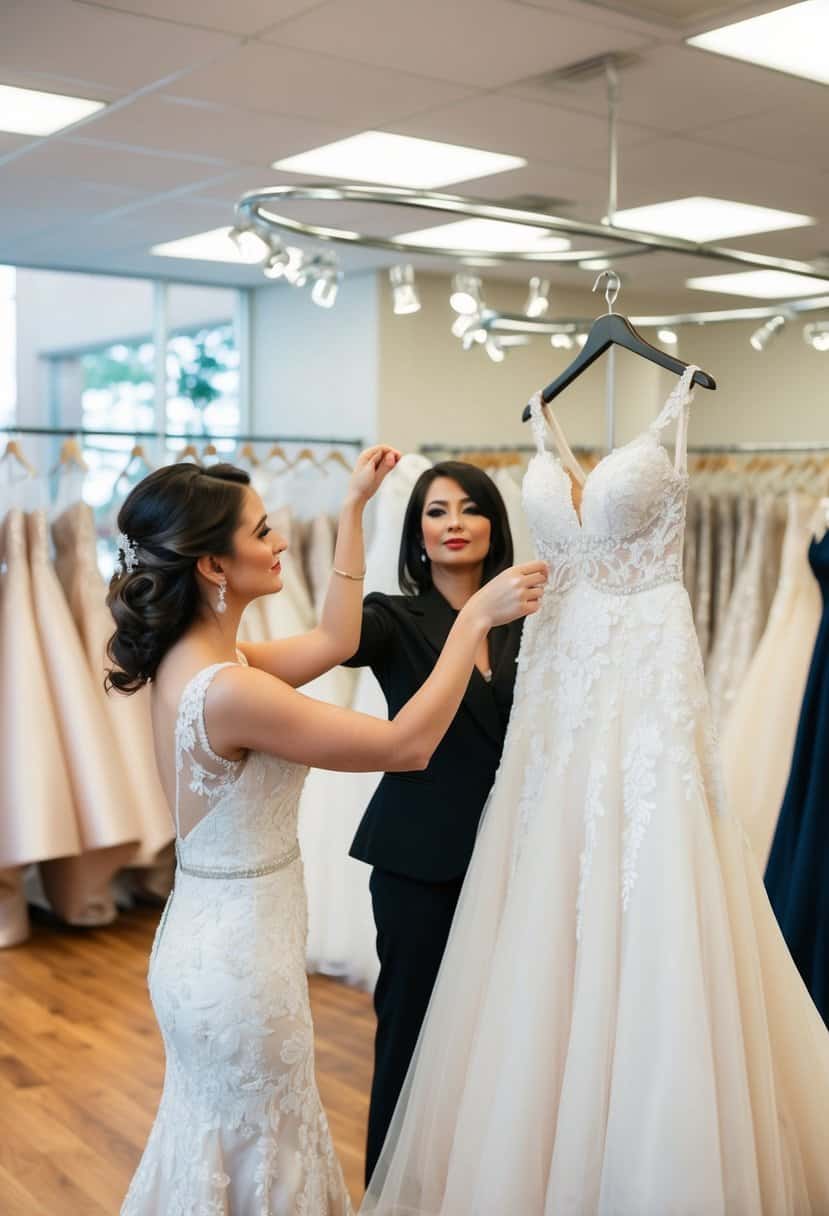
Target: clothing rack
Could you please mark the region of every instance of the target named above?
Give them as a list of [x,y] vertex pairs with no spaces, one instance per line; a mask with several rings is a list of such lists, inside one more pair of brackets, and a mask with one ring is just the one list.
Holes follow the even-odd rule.
[[[809,441],[773,441],[759,442],[688,444],[687,453],[696,455],[709,454],[788,454],[829,452],[829,439]],[[537,450],[534,444],[442,444],[433,442],[420,445],[419,452],[425,456],[441,454],[448,459],[460,456],[469,451],[503,454],[515,453],[532,454]],[[597,445],[572,445],[572,451],[588,454],[603,450]]]
[[6,425],[0,427],[0,434],[58,437],[123,438],[135,440],[172,439],[190,441],[216,442],[230,440],[236,443],[293,443],[310,445],[343,446],[362,448],[364,444],[362,439],[356,438],[254,434],[223,434],[128,430],[124,431],[79,428],[37,427]]

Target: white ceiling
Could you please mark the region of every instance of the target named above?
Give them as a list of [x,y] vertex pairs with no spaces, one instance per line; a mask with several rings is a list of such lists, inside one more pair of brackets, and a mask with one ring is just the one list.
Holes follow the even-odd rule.
[[[620,207],[694,194],[707,194],[815,215],[817,226],[739,242],[765,252],[807,259],[829,251],[829,148],[826,87],[686,48],[683,36],[779,5],[771,0],[748,6],[713,0],[607,0],[607,5],[569,0],[5,0],[0,5],[0,82],[80,95],[108,102],[106,110],[46,140],[0,134],[0,262],[254,285],[264,282],[256,269],[152,257],[149,245],[232,222],[234,201],[247,189],[301,180],[269,169],[271,161],[371,128],[467,144],[526,157],[527,168],[452,187],[455,192],[502,200],[530,194],[554,199],[561,214],[601,217],[607,192],[606,88],[600,76],[575,83],[550,82],[550,72],[613,51],[630,57],[621,74]],[[681,290],[687,275],[717,271],[715,264],[657,255],[626,263],[626,271],[641,291],[707,307],[723,300]],[[387,234],[442,221],[439,216],[317,204],[292,213]],[[342,257],[347,270],[387,264],[393,259],[374,251],[347,250]],[[586,282],[586,272],[558,270],[552,277],[566,283]]]

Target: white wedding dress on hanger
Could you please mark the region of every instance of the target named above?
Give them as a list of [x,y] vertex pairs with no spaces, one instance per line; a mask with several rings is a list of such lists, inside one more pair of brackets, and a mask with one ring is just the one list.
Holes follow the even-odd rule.
[[[701,660],[682,577],[682,540],[687,483],[685,445],[690,367],[647,432],[606,456],[586,478],[550,415],[562,458],[545,451],[539,394],[531,403],[538,446],[524,479],[524,500],[540,557],[549,562],[550,576],[540,611],[525,622],[513,708],[503,752],[414,1059],[362,1212],[387,1216],[821,1216],[829,1211],[829,1169],[825,1128],[829,1097],[829,1037],[784,945],[742,830],[725,803]],[[660,442],[660,431],[679,418],[675,463]],[[584,486],[579,519],[565,463]]]
[[182,691],[175,730],[177,867],[175,887],[158,928],[150,959],[149,988],[164,1042],[166,1061],[163,1093],[150,1137],[120,1213],[126,1216],[349,1216],[352,1210],[317,1089],[314,1070],[314,1036],[305,970],[306,906],[297,830],[298,804],[306,767],[255,751],[235,762],[212,752],[205,727],[204,702],[213,679],[228,663],[219,663],[198,672]]
[[[310,771],[301,802],[300,830],[309,896],[308,970],[337,976],[357,986],[373,991],[379,969],[367,866],[349,856],[349,849],[361,819],[383,773],[335,773],[323,770]],[[404,514],[413,487],[420,474],[431,466],[428,460],[416,454],[406,454],[384,480],[376,497],[375,527],[366,562],[365,593],[400,594],[397,567]],[[358,712],[383,719],[388,713],[385,697],[370,667],[360,669],[351,707]]]

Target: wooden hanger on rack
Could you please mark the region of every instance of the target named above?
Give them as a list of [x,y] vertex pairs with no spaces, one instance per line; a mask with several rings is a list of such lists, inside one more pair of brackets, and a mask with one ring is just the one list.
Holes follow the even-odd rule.
[[301,449],[291,464],[290,468],[294,468],[304,462],[309,462],[314,467],[323,473],[327,475],[327,471],[319,461],[311,448],[307,447]]
[[291,463],[282,446],[278,442],[271,447],[266,458],[267,463],[273,460],[281,460],[284,467],[281,471],[285,471],[287,468],[291,467]]
[[176,464],[190,458],[192,458],[195,462],[199,463],[199,454],[195,445],[189,442],[179,453],[176,458]]
[[77,438],[73,436],[65,440],[61,447],[58,462],[51,471],[50,475],[64,471],[72,465],[84,473],[88,472],[88,466],[83,457],[81,446]]
[[218,456],[218,449],[214,442],[209,442],[205,447],[202,455],[202,459]]
[[[605,292],[608,311],[593,323],[584,346],[568,367],[542,391],[542,400],[546,405],[562,392],[612,345],[619,346],[680,376],[689,365],[647,342],[626,317],[613,312],[613,305],[619,293],[620,283],[618,275],[613,271],[602,271],[593,286],[594,293],[603,278],[608,280]],[[709,374],[698,369],[693,375],[693,383],[707,389],[716,389],[716,383]],[[526,406],[522,415],[523,422],[531,419],[530,407]]]
[[25,455],[18,441],[14,439],[10,439],[7,444],[4,452],[0,459],[0,463],[4,463],[8,460],[13,460],[23,468],[28,475],[33,477],[37,475],[37,471]]
[[341,451],[335,449],[328,452],[323,461],[324,464],[333,463],[338,464],[348,472],[350,473],[353,471],[352,467],[348,462]]
[[239,459],[247,460],[251,466],[255,467],[259,465],[260,461],[251,443],[247,442],[241,447],[239,454]]
[[117,486],[121,479],[127,476],[135,463],[141,463],[148,471],[152,471],[152,467],[146,455],[144,447],[141,443],[135,443],[131,450],[127,461],[124,467],[117,477],[115,484]]

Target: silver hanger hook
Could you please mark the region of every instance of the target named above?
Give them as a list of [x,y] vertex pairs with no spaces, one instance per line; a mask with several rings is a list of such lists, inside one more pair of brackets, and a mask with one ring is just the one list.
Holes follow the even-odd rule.
[[595,281],[592,288],[592,292],[596,292],[603,279],[607,279],[604,292],[609,314],[613,314],[613,306],[617,299],[620,291],[621,281],[617,272],[611,269],[607,269],[600,272]]

